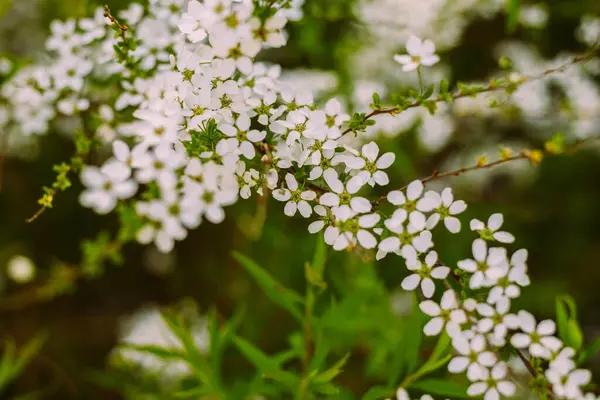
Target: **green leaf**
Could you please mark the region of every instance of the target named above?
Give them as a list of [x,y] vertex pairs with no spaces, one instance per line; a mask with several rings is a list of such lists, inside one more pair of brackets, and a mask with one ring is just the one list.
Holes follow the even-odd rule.
[[280,369],[281,362],[267,355],[254,345],[239,336],[234,336],[232,340],[236,346],[248,360],[252,364],[257,368],[265,378],[269,378],[281,383],[287,387],[294,387],[299,385],[300,381],[300,377],[292,373]]
[[303,304],[303,299],[294,291],[285,287],[271,276],[270,274],[256,263],[247,257],[237,252],[233,252],[233,256],[239,263],[243,265],[265,292],[269,298],[292,314],[298,321],[303,322],[303,316],[298,304]]
[[568,337],[568,321],[569,319],[566,307],[563,302],[561,297],[556,298],[556,319],[558,331],[559,338],[566,342]]
[[583,343],[583,336],[577,320],[577,309],[575,301],[569,295],[564,295],[556,298],[556,308],[558,332],[560,338],[569,346],[576,350],[580,350]]
[[169,328],[182,344],[185,354],[185,359],[192,369],[200,381],[210,388],[214,393],[219,391],[207,363],[206,357],[197,346],[193,336],[189,328],[184,322],[181,316],[172,311],[167,310],[162,313],[163,319]]
[[577,321],[571,318],[568,323],[569,341],[569,345],[579,352],[583,344],[583,335],[580,327]]
[[430,98],[434,91],[435,87],[432,83],[431,85],[429,85],[421,97],[422,99],[426,99]]
[[320,373],[311,380],[312,383],[319,384],[328,383],[337,377],[342,371],[343,366],[345,365],[347,361],[350,356],[350,353],[348,353],[334,365],[325,371]]
[[423,330],[424,316],[419,307],[419,302],[415,294],[413,294],[413,301],[412,314],[408,321],[403,337],[404,353],[403,359],[405,368],[405,374],[407,375],[413,372],[417,367],[419,359],[419,352],[423,337]]
[[271,371],[279,369],[279,363],[275,360],[264,353],[260,349],[244,339],[238,336],[233,337],[233,342],[237,347],[250,362],[259,370],[263,372]]
[[440,359],[430,359],[414,374],[418,379],[422,376],[426,375],[437,370],[445,365],[449,362],[452,357],[452,354],[448,354]]
[[506,6],[507,22],[507,29],[510,33],[514,32],[517,26],[519,14],[520,6],[520,0],[507,0]]
[[312,266],[315,271],[322,277],[324,272],[327,255],[327,251],[328,247],[323,238],[324,237],[318,236],[317,242],[315,250],[315,253],[313,257]]
[[4,353],[0,362],[0,391],[11,383],[14,379],[20,375],[25,368],[39,352],[47,339],[47,333],[39,333],[31,339],[18,351],[14,341],[8,340],[4,346]]
[[600,352],[600,337],[598,337],[588,345],[584,352],[583,351],[578,360],[578,364],[582,364],[590,358],[594,356],[599,350]]
[[445,356],[445,354],[450,347],[451,343],[451,339],[444,329],[441,333],[439,338],[429,359],[430,360],[438,360]]
[[388,398],[395,395],[396,389],[381,386],[377,386],[371,388],[362,398],[362,400],[379,400],[384,398]]
[[139,352],[150,354],[162,359],[174,359],[185,360],[185,354],[177,349],[170,349],[152,345],[139,345],[124,343],[120,347],[124,349],[133,350]]
[[467,394],[467,387],[459,384],[453,381],[438,379],[427,379],[412,383],[409,387],[415,389],[422,391],[428,394],[436,395],[453,398],[470,398]]

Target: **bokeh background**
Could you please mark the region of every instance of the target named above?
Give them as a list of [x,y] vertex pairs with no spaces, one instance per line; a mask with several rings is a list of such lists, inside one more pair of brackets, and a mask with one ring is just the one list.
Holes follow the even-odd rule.
[[[117,218],[98,216],[78,205],[79,183],[56,199],[55,206],[31,224],[24,221],[36,211],[42,186],[54,181],[53,165],[69,158],[75,149],[61,126],[41,137],[3,137],[0,200],[0,338],[12,337],[20,344],[43,329],[50,335],[41,353],[11,388],[8,397],[51,386],[42,398],[71,399],[118,399],[148,391],[142,398],[168,398],[151,379],[140,379],[136,371],[123,367],[114,350],[123,336],[149,334],[159,328],[156,308],[193,300],[202,314],[212,307],[225,319],[243,306],[246,310],[239,333],[270,353],[286,347],[295,322],[267,299],[231,255],[233,249],[251,257],[289,287],[304,291],[304,263],[311,259],[317,238],[308,234],[306,220],[284,217],[281,204],[269,200],[264,221],[254,200],[241,202],[229,209],[226,221],[218,226],[205,223],[168,255],[136,245],[127,245],[123,266],[108,265],[99,279],[79,282],[66,294],[38,302],[38,291],[57,262],[76,266],[81,258],[81,242],[104,230],[117,231]],[[584,52],[600,33],[600,2],[593,0],[554,0],[534,3],[523,1],[516,29],[508,31],[504,0],[305,0],[303,20],[289,24],[289,46],[265,53],[263,59],[283,65],[285,79],[296,86],[313,88],[317,98],[338,95],[351,110],[366,110],[374,90],[383,94],[417,85],[416,75],[404,73],[392,60],[393,54],[402,52],[409,33],[435,40],[442,62],[424,74],[425,82],[479,81],[501,73],[497,61],[502,54],[512,58],[516,70],[530,75],[556,64],[563,55]],[[586,341],[600,335],[600,147],[589,144],[575,154],[550,157],[534,168],[524,161],[439,182],[433,188],[449,185],[469,206],[464,221],[502,211],[507,229],[517,237],[516,248],[528,248],[532,283],[514,307],[525,307],[541,318],[554,318],[555,297],[568,292],[576,300]],[[418,177],[428,176],[433,171],[471,165],[484,153],[494,160],[499,144],[518,149],[538,147],[560,130],[569,139],[600,135],[600,61],[595,58],[582,67],[574,67],[559,77],[526,85],[500,108],[488,108],[489,96],[458,102],[432,117],[419,110],[395,118],[383,117],[369,136],[379,135],[382,149],[395,152],[398,160],[390,172],[391,185],[398,188]],[[339,307],[329,315],[328,330],[339,337],[339,354],[351,350],[352,356],[341,381],[347,389],[360,395],[383,377],[387,355],[370,351],[383,341],[387,347],[401,346],[394,334],[401,325],[411,298],[399,288],[407,271],[397,257],[375,262],[373,254],[361,252],[330,255],[326,275],[330,290],[340,298]],[[52,19],[87,15],[101,2],[79,0],[0,0],[0,53],[11,59],[44,59],[43,45]],[[468,256],[473,235],[464,228],[461,234],[436,242],[444,261],[450,264]],[[25,256],[35,264],[36,276],[28,283],[16,283],[9,272],[15,256]],[[251,366],[232,353],[223,368],[230,381],[248,374]],[[106,1],[115,12],[127,6],[129,0]],[[600,359],[595,358],[589,366],[599,376]]]

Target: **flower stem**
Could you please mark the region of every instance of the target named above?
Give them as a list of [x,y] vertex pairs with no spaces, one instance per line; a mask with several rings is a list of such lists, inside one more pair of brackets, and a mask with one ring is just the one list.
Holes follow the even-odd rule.
[[424,89],[422,77],[420,66],[418,68],[417,66],[417,71],[419,80],[420,94],[422,95],[424,93]]

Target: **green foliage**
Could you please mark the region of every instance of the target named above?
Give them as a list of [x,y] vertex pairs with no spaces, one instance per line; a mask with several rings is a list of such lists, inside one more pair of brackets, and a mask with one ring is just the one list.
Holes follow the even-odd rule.
[[19,351],[14,341],[8,339],[3,346],[3,354],[0,360],[0,394],[18,377],[19,377],[27,366],[36,356],[40,351],[47,339],[47,333],[39,333],[22,346]]
[[224,136],[218,129],[218,125],[214,119],[210,119],[202,122],[202,125],[195,130],[190,130],[191,139],[182,142],[187,152],[190,157],[199,157],[203,152],[210,151],[214,151],[217,143]]
[[520,0],[506,0],[506,5],[507,23],[506,27],[509,32],[514,32],[517,26],[519,16],[520,6]]
[[83,276],[89,279],[93,279],[97,278],[103,274],[105,263],[110,262],[116,265],[120,265],[123,261],[121,251],[121,242],[111,239],[109,232],[101,232],[94,240],[83,240],[82,245],[83,261],[82,259],[81,268]]
[[577,310],[575,302],[569,295],[564,295],[556,298],[556,318],[558,329],[558,334],[560,339],[563,340],[566,345],[571,347],[578,351],[581,349],[583,342],[583,336],[577,318]]
[[286,310],[300,322],[303,320],[302,314],[299,306],[304,302],[301,296],[292,290],[285,287],[274,278],[265,270],[253,261],[240,253],[234,252],[233,257],[250,273],[257,283],[264,291],[267,296],[274,302]]
[[462,385],[450,380],[440,379],[426,379],[411,384],[410,388],[419,390],[425,393],[436,395],[446,398],[470,398],[467,394],[467,385]]

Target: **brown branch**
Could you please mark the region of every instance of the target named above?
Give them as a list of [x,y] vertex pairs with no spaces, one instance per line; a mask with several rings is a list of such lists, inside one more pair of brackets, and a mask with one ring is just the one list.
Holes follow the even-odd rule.
[[114,26],[121,32],[121,36],[123,40],[126,40],[126,33],[129,29],[126,24],[121,24],[116,17],[112,15],[110,10],[108,6],[106,4],[105,7],[104,17],[109,19]]
[[[490,163],[477,163],[476,165],[469,167],[465,167],[450,171],[441,173],[436,170],[429,176],[420,180],[424,184],[433,181],[454,176],[459,176],[466,173],[477,170],[488,169],[518,160],[530,160],[532,164],[538,164],[544,156],[562,154],[564,153],[571,154],[575,152],[585,145],[593,141],[600,140],[600,136],[594,136],[586,139],[579,140],[559,153],[555,153],[547,150],[523,150],[517,155],[500,159]],[[387,196],[383,195],[372,203],[376,206],[387,200]],[[397,190],[404,191],[408,186],[408,184]]]
[[[586,52],[572,57],[570,61],[558,67],[548,69],[537,75],[521,77],[520,81],[514,82],[507,79],[499,83],[497,80],[492,79],[486,86],[478,88],[472,91],[463,92],[459,89],[454,93],[450,95],[453,101],[464,97],[473,97],[482,93],[491,92],[503,89],[507,89],[508,87],[542,79],[552,74],[562,72],[576,64],[584,62],[590,59],[598,48],[595,45]],[[386,114],[393,115],[408,109],[421,106],[426,101],[432,101],[436,103],[447,101],[444,96],[440,95],[431,99],[422,99],[416,100],[408,105],[385,108],[375,110],[365,116],[361,121],[363,123],[377,115]],[[354,130],[351,127],[342,132],[343,137]]]

